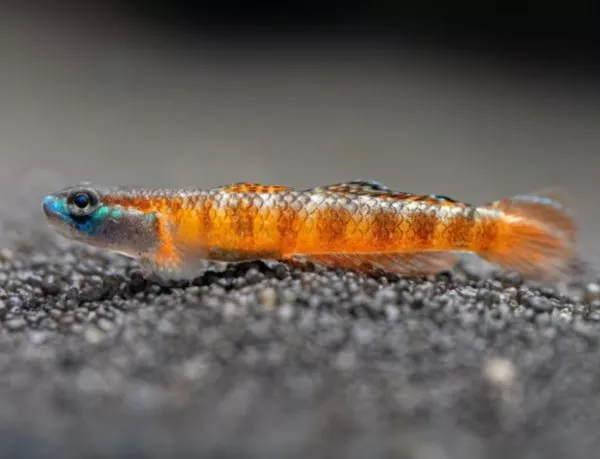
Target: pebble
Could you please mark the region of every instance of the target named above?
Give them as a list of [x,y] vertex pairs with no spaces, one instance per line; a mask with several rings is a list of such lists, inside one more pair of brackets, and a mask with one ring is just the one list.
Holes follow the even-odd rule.
[[177,328],[173,323],[173,322],[167,319],[163,318],[158,322],[157,327],[157,331],[162,334],[165,335],[169,336],[173,336],[177,334]]
[[523,301],[536,312],[548,312],[555,308],[553,306],[547,298],[538,296],[530,296]]
[[16,296],[9,296],[5,301],[6,307],[10,310],[19,309],[23,306],[24,302],[23,299],[20,298]]
[[585,288],[585,300],[589,303],[591,303],[595,301],[600,300],[600,285],[596,283],[588,283]]
[[5,322],[5,325],[9,330],[16,331],[24,329],[27,325],[27,322],[22,317],[18,317],[9,320]]
[[110,331],[115,328],[115,322],[111,321],[106,318],[99,318],[97,322],[97,326],[102,330],[106,332]]
[[43,292],[47,295],[56,295],[61,292],[61,285],[57,277],[53,275],[47,275],[43,280],[41,286]]
[[84,335],[86,341],[93,344],[97,344],[103,340],[105,336],[105,333],[94,325],[90,325],[85,328]]
[[0,251],[0,261],[7,262],[12,261],[15,256],[12,250],[8,248],[1,248]]
[[385,307],[385,312],[387,319],[391,322],[395,322],[399,319],[400,315],[400,311],[399,310],[396,306],[389,305]]
[[335,361],[335,365],[338,369],[346,371],[352,369],[356,364],[356,356],[353,351],[347,350],[349,351],[344,351],[338,354]]
[[294,314],[294,307],[290,304],[284,304],[279,308],[278,313],[279,316],[282,320],[287,321],[293,318]]
[[277,301],[277,294],[274,288],[269,287],[264,289],[260,290],[258,295],[258,299],[263,308],[267,310],[271,309],[276,305]]
[[600,310],[593,310],[588,316],[588,320],[595,321],[600,321]]

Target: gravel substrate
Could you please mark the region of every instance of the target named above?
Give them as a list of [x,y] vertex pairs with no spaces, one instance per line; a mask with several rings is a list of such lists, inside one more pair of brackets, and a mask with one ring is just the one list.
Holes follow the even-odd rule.
[[143,279],[134,261],[67,243],[42,230],[34,235],[23,235],[0,251],[0,449],[1,457],[212,457],[283,458],[308,457],[357,458],[397,457],[435,459],[598,457],[600,405],[600,284],[581,280],[559,290],[529,287],[513,274],[482,279],[468,269],[430,279],[372,278],[348,272],[248,263],[208,271],[190,284],[162,285]]

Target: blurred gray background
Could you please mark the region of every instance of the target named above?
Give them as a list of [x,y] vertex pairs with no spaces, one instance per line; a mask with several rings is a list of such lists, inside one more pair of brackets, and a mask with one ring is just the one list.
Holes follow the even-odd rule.
[[[585,52],[574,59],[576,48],[563,39],[560,59],[542,55],[557,44],[543,41],[521,53],[518,39],[509,50],[480,42],[478,34],[470,35],[455,45],[441,35],[387,33],[392,27],[377,26],[377,17],[366,28],[359,21],[316,25],[306,20],[298,33],[259,33],[260,25],[225,20],[221,11],[218,24],[210,18],[201,20],[182,7],[179,20],[161,21],[161,13],[140,11],[141,2],[87,2],[85,9],[71,2],[0,2],[0,175],[3,208],[35,215],[37,224],[42,224],[38,205],[43,193],[82,180],[113,184],[210,187],[235,181],[260,181],[308,187],[355,178],[374,178],[400,190],[444,194],[476,203],[547,186],[564,185],[570,190],[576,215],[581,224],[585,257],[597,264],[600,258],[597,168],[600,163],[600,80]],[[496,45],[511,36],[513,24],[505,24]],[[268,17],[270,23],[291,29],[276,16]],[[333,16],[342,8],[333,5]],[[390,17],[384,10],[379,19]]]

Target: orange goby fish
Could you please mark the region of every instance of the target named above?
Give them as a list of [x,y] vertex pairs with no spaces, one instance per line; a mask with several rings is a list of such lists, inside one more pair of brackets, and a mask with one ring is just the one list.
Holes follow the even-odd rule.
[[173,189],[109,188],[83,183],[46,196],[42,205],[48,223],[64,236],[97,247],[121,253],[139,260],[146,271],[179,278],[196,276],[206,260],[233,262],[255,259],[288,261],[303,260],[326,266],[364,271],[381,270],[405,276],[429,275],[449,270],[456,264],[458,252],[470,252],[506,269],[517,271],[524,276],[543,280],[558,281],[569,275],[575,248],[577,229],[561,194],[549,191],[512,197],[480,206],[462,203],[440,195],[420,195],[392,190],[377,182],[359,180],[302,190],[284,186],[240,183],[208,189]]

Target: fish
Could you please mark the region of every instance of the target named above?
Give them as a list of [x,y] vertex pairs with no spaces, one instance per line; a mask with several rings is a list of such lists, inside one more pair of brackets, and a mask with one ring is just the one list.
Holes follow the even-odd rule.
[[310,262],[328,268],[339,268],[368,273],[381,271],[408,277],[436,275],[454,269],[460,254],[471,253],[505,270],[516,271],[525,277],[546,281],[563,281],[569,276],[576,249],[578,229],[562,190],[548,188],[535,193],[517,195],[480,205],[470,204],[441,195],[423,195],[393,190],[379,182],[370,180],[354,180],[301,190],[281,185],[240,182],[211,188],[155,189],[123,186],[109,187],[82,182],[49,194],[43,198],[42,208],[49,225],[62,236],[94,247],[119,253],[138,260],[144,272],[174,278],[195,277],[209,261],[232,263],[253,260],[270,260],[293,264]]

